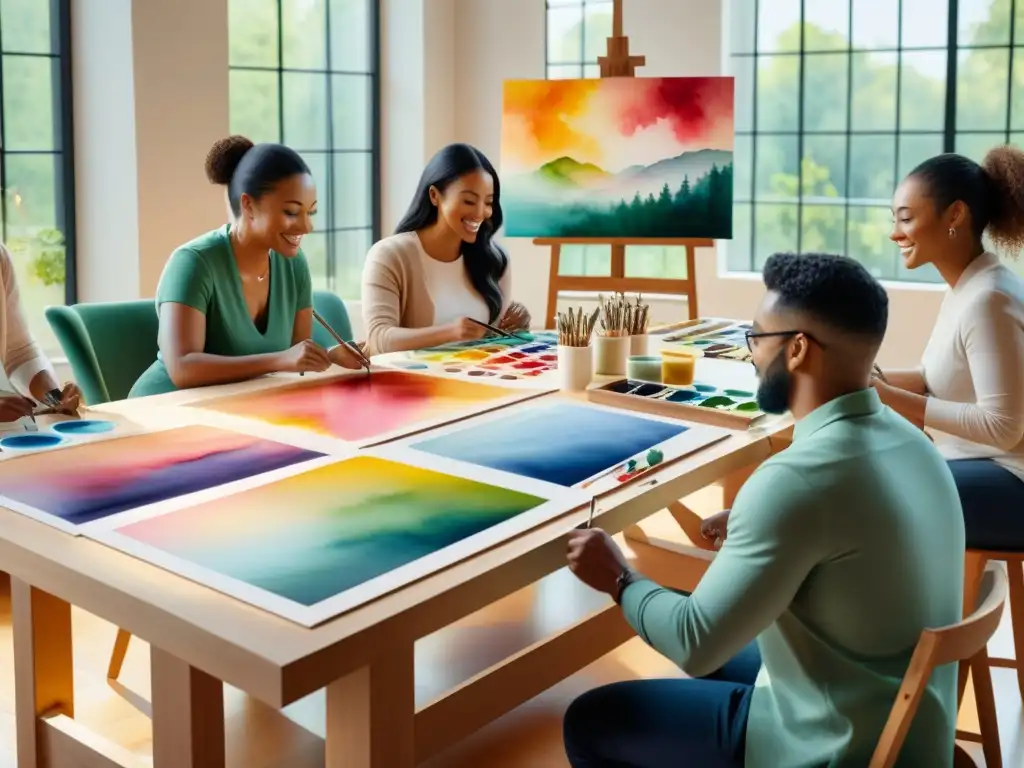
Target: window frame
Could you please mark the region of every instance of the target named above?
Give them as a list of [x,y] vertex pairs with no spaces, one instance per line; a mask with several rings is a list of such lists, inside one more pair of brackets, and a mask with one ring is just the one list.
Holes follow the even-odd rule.
[[[792,203],[797,207],[796,250],[801,253],[804,233],[803,216],[805,204],[803,162],[806,136],[837,136],[845,139],[845,180],[850,178],[852,136],[889,135],[890,131],[860,131],[852,129],[852,110],[854,98],[852,58],[855,54],[883,53],[896,55],[895,119],[891,133],[894,139],[894,179],[899,180],[901,163],[900,139],[905,136],[942,136],[942,152],[955,152],[957,141],[957,94],[960,52],[980,50],[1004,50],[1008,52],[1006,122],[1001,130],[963,130],[959,135],[992,137],[994,143],[1011,141],[1013,114],[1014,52],[1022,43],[1015,38],[1017,0],[1010,0],[1008,42],[995,44],[959,44],[959,0],[947,0],[948,10],[945,45],[903,46],[904,0],[895,0],[897,17],[897,41],[895,47],[858,47],[853,44],[854,0],[848,0],[847,18],[848,44],[844,49],[808,50],[805,44],[806,0],[800,0],[800,42],[798,51],[764,52],[759,49],[759,24],[761,4],[767,0],[730,0],[729,16],[734,19],[739,6],[753,14],[751,51],[734,51],[731,30],[727,38],[725,57],[732,72],[737,70],[732,64],[737,60],[753,59],[750,110],[750,130],[735,130],[735,137],[748,137],[750,141],[749,187],[742,196],[734,192],[734,222],[737,218],[736,204],[748,206],[749,241],[747,245],[748,269],[726,266],[726,273],[738,274],[760,273],[756,265],[757,219],[758,208],[773,204],[757,197],[758,136],[797,137],[797,194]],[[943,51],[946,57],[943,124],[941,130],[901,130],[901,117],[904,53]],[[844,130],[805,132],[804,125],[805,77],[807,56],[842,53],[846,58],[846,124]],[[798,60],[797,111],[797,126],[795,130],[758,130],[758,82],[761,60],[794,57]],[[877,208],[867,201],[851,203],[850,190],[845,190],[841,205],[844,211],[843,253],[857,259],[850,251],[850,211],[852,207]],[[917,280],[892,276],[879,279],[904,285],[923,284]],[[727,250],[733,241],[725,241]]]
[[[277,77],[277,135],[279,141],[284,142],[285,124],[285,75],[292,73],[318,75],[326,78],[327,149],[312,149],[298,146],[292,147],[301,154],[322,155],[328,158],[327,180],[316,180],[325,184],[331,204],[327,213],[328,227],[315,229],[315,233],[325,235],[326,277],[328,289],[342,297],[346,288],[337,284],[337,270],[334,255],[338,233],[369,231],[371,243],[381,239],[382,221],[381,61],[381,10],[379,0],[366,0],[369,11],[369,71],[333,69],[331,58],[331,0],[323,0],[324,16],[323,35],[325,39],[325,67],[321,69],[286,66],[284,60],[284,0],[274,0],[276,11],[276,65],[234,65],[229,60],[228,71],[274,73]],[[334,95],[330,80],[334,75],[349,76],[364,76],[369,78],[370,106],[369,149],[335,148]],[[346,154],[370,155],[369,172],[370,218],[368,225],[333,227],[335,213],[334,192],[340,188],[334,158]]]

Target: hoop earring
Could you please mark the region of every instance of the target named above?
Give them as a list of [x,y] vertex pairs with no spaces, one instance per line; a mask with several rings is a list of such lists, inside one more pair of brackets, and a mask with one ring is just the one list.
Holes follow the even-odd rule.
[[949,237],[951,238],[955,238],[956,236],[956,229],[951,227],[949,230]]

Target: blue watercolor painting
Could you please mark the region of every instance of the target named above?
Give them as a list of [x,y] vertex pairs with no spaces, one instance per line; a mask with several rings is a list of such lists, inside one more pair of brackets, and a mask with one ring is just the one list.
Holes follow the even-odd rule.
[[567,487],[574,486],[686,431],[687,426],[569,402],[534,405],[503,417],[477,423],[456,431],[411,443],[416,450]]

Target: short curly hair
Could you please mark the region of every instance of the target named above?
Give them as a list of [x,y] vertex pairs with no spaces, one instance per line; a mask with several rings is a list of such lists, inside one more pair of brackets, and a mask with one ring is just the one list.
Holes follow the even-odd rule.
[[880,343],[886,333],[888,317],[888,296],[882,285],[858,262],[848,257],[817,253],[776,253],[767,260],[762,271],[764,284],[768,290],[778,295],[778,306],[809,315],[816,320],[837,330],[861,336]]

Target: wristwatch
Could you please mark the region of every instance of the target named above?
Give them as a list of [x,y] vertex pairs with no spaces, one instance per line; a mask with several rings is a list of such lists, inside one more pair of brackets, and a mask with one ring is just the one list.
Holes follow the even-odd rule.
[[638,574],[633,570],[627,567],[619,575],[616,582],[616,589],[615,602],[621,605],[622,595],[627,586],[637,580]]

